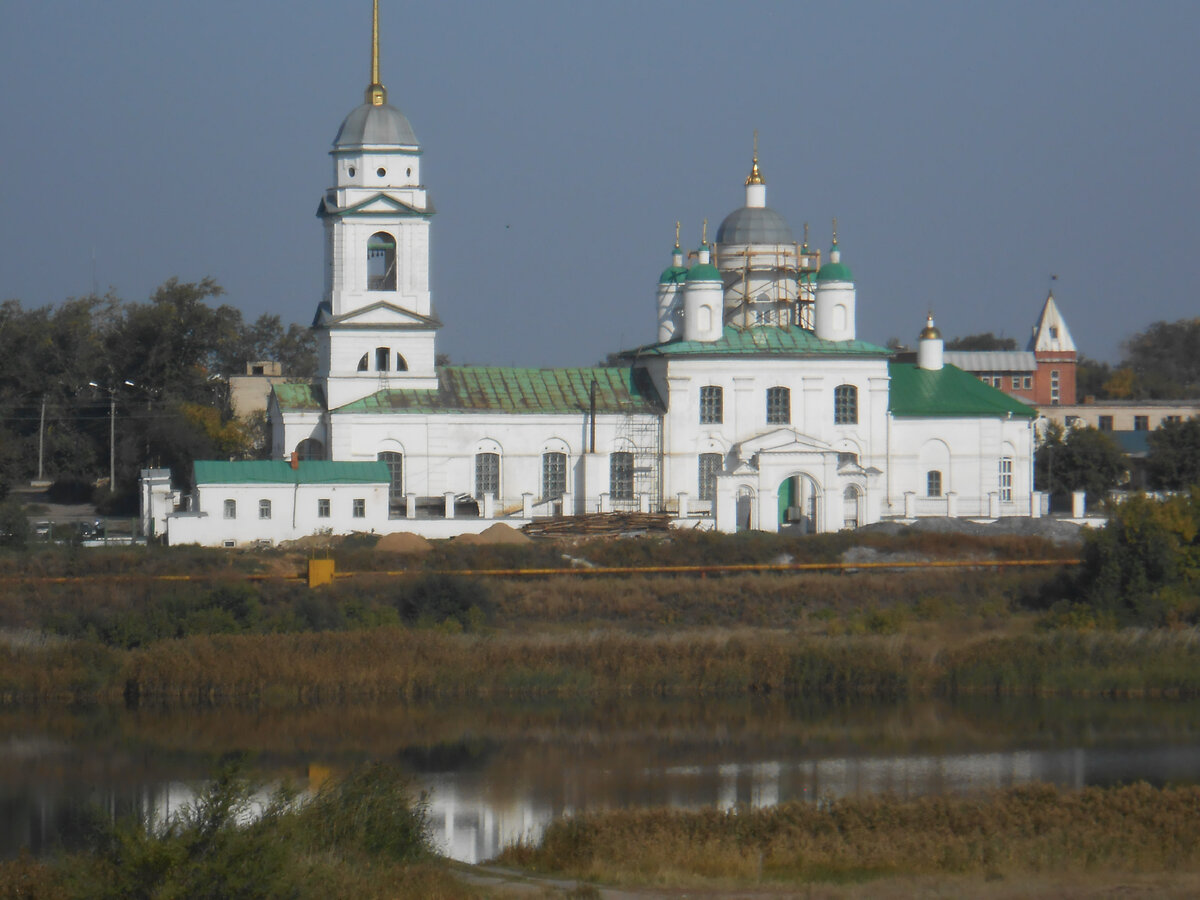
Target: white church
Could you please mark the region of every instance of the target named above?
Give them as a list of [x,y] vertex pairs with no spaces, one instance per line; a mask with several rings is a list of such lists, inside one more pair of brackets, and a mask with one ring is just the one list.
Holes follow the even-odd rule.
[[824,533],[889,519],[950,515],[980,520],[1041,514],[1041,499],[1033,490],[1034,409],[944,361],[941,337],[930,317],[920,337],[916,363],[892,362],[889,349],[857,339],[855,283],[834,235],[827,257],[797,239],[785,218],[767,205],[767,186],[755,151],[743,201],[693,253],[677,245],[657,285],[655,341],[620,353],[618,366],[562,369],[438,366],[429,252],[434,213],[422,174],[422,150],[412,127],[380,82],[376,0],[371,81],[363,103],[346,116],[332,144],[333,183],[319,201],[325,248],[325,288],[313,324],[319,343],[319,372],[310,383],[277,384],[269,401],[273,461],[196,461],[191,496],[173,491],[169,471],[146,470],[141,483],[146,530],[173,543],[230,546],[287,540],[316,533],[413,532],[439,538],[483,530],[499,521],[518,527],[539,518],[634,510],[668,514],[677,527]]

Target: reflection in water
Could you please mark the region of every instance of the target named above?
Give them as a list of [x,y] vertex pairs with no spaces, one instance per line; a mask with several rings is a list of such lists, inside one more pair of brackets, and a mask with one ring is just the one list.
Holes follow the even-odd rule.
[[253,751],[263,780],[305,783],[311,763],[343,770],[364,759],[392,760],[406,767],[429,796],[434,838],[444,852],[466,862],[481,861],[517,839],[537,839],[551,818],[580,811],[639,806],[730,809],[884,792],[903,797],[932,793],[957,793],[1041,781],[1069,787],[1144,779],[1155,783],[1200,781],[1200,703],[1193,701],[978,701],[831,706],[716,701],[701,703],[633,701],[589,706],[579,704],[368,706],[278,713],[254,710],[188,714],[109,710],[82,716],[17,711],[0,714],[0,855],[11,856],[24,846],[39,854],[76,840],[86,826],[81,810],[90,804],[104,817],[134,814],[166,817],[194,798],[191,787],[205,777],[219,753]]

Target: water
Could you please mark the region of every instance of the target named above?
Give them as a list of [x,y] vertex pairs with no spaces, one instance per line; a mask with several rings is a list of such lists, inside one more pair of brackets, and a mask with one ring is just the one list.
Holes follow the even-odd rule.
[[77,841],[85,808],[99,808],[103,815],[170,813],[185,803],[222,753],[249,752],[262,779],[307,785],[367,759],[391,760],[411,771],[418,786],[428,791],[434,838],[445,853],[475,863],[522,837],[536,839],[551,818],[584,810],[666,805],[681,808],[757,806],[888,791],[898,796],[969,791],[1040,781],[1070,787],[1144,780],[1156,783],[1200,783],[1200,701],[973,700],[969,702],[833,705],[738,701],[404,705],[309,709],[285,713],[253,710],[173,713],[105,708],[84,713],[8,711],[0,715],[0,855],[11,856],[24,846],[39,854]]

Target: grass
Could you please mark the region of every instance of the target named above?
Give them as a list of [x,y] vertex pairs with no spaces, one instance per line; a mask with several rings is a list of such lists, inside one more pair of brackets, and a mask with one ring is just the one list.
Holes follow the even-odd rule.
[[904,799],[888,796],[841,799],[818,804],[790,803],[764,809],[682,811],[659,809],[586,814],[553,822],[537,844],[519,844],[504,851],[499,862],[532,870],[627,886],[722,888],[819,882],[844,884],[905,876],[952,875],[998,880],[1035,873],[1200,872],[1200,787],[1155,788],[1140,784],[1109,788],[1094,787],[1075,792],[1038,784],[966,797],[941,796]]

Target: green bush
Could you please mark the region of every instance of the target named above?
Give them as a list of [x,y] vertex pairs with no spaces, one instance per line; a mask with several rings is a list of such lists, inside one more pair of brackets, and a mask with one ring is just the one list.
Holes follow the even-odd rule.
[[491,614],[493,607],[490,592],[480,579],[436,573],[431,573],[417,578],[406,584],[394,603],[403,621],[410,624],[423,623],[437,624],[454,620],[465,629],[471,627]]

